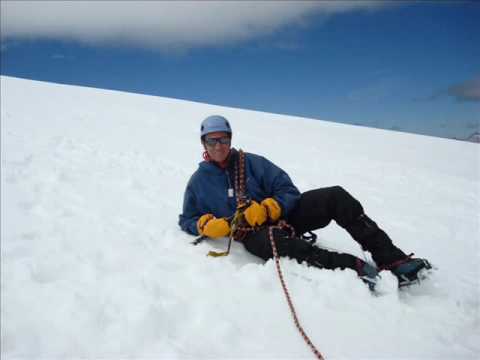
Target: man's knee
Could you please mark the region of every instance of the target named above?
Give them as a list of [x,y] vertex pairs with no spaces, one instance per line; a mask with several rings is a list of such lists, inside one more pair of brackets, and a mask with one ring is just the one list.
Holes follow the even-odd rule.
[[330,188],[331,190],[332,196],[337,199],[340,199],[345,200],[345,199],[349,200],[352,198],[353,198],[351,194],[341,186],[339,185],[337,185]]
[[295,259],[299,262],[305,261],[310,254],[313,246],[306,241],[300,238],[296,237],[280,237],[276,239],[276,244],[278,252],[280,256],[287,256],[291,258]]
[[356,220],[360,216],[362,215],[364,211],[362,206],[360,202],[356,199],[346,190],[340,186],[335,186],[331,188],[332,194],[330,198],[329,208],[335,220],[340,226],[345,227]]
[[248,252],[252,254],[261,258],[266,261],[273,256],[271,246],[269,243],[269,237],[267,229],[263,229],[258,231],[249,233],[243,241],[243,243]]
[[[296,237],[290,237],[286,231],[275,229],[274,228],[273,233],[276,248],[279,256],[287,256],[295,259],[300,262],[305,260],[311,251],[311,245],[304,240]],[[268,229],[263,229],[253,233],[245,238],[243,242],[246,249],[251,253],[265,260],[267,260],[273,257],[273,250],[272,248]]]

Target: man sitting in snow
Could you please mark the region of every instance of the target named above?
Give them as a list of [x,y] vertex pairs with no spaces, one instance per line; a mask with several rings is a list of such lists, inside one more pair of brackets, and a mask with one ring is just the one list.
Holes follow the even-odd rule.
[[[230,236],[243,243],[247,251],[266,260],[273,257],[273,252],[269,237],[269,225],[276,224],[283,218],[294,229],[296,236],[291,236],[288,229],[275,228],[272,233],[279,256],[287,256],[316,267],[330,269],[353,269],[373,290],[379,270],[389,269],[399,280],[399,284],[403,285],[417,280],[421,270],[430,268],[430,264],[425,259],[413,258],[394,245],[388,235],[371,219],[365,214],[362,205],[344,189],[339,186],[316,189],[301,194],[291,180],[287,173],[262,156],[245,152],[243,169],[244,177],[242,190],[242,176],[239,164],[240,152],[231,147],[232,132],[229,122],[222,116],[214,115],[206,118],[201,125],[201,142],[205,150],[204,160],[189,180],[184,196],[183,211],[179,219],[179,224],[183,230],[193,235],[201,235],[213,239]],[[333,220],[342,227],[366,250],[370,252],[375,263],[375,267],[350,254],[332,252],[313,245],[300,235],[326,226]],[[239,228],[238,224],[231,228],[233,215],[237,213],[238,205],[244,201],[238,198],[242,191],[246,200],[242,210],[242,217],[245,226]]]

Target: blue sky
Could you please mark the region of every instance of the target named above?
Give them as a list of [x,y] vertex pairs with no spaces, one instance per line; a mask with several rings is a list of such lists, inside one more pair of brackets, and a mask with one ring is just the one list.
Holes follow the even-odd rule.
[[221,105],[420,133],[437,136],[463,138],[480,129],[480,6],[477,2],[380,2],[243,2],[103,2],[93,3],[83,2],[1,1],[1,74],[32,79],[149,94]]

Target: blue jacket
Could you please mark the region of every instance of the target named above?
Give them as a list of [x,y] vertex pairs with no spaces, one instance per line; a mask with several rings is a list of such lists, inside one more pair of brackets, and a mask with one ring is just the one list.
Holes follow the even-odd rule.
[[[200,163],[199,167],[189,180],[184,196],[183,212],[179,217],[179,224],[182,230],[194,235],[198,235],[196,224],[200,216],[210,213],[217,217],[231,217],[236,210],[236,198],[234,194],[235,164],[238,159],[238,152],[232,148],[229,163],[226,169],[222,169],[213,163],[204,161]],[[300,197],[300,193],[291,180],[287,173],[265,158],[261,156],[249,153],[245,153],[246,194],[249,199],[259,202],[271,196],[278,202],[282,209],[282,217],[286,218],[290,212],[296,205]]]

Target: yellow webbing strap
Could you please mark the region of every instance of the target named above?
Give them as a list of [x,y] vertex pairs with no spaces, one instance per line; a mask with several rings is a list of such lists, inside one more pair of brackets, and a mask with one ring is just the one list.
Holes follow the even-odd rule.
[[214,257],[218,257],[227,256],[229,253],[229,251],[221,252],[209,251],[207,255],[208,256]]

